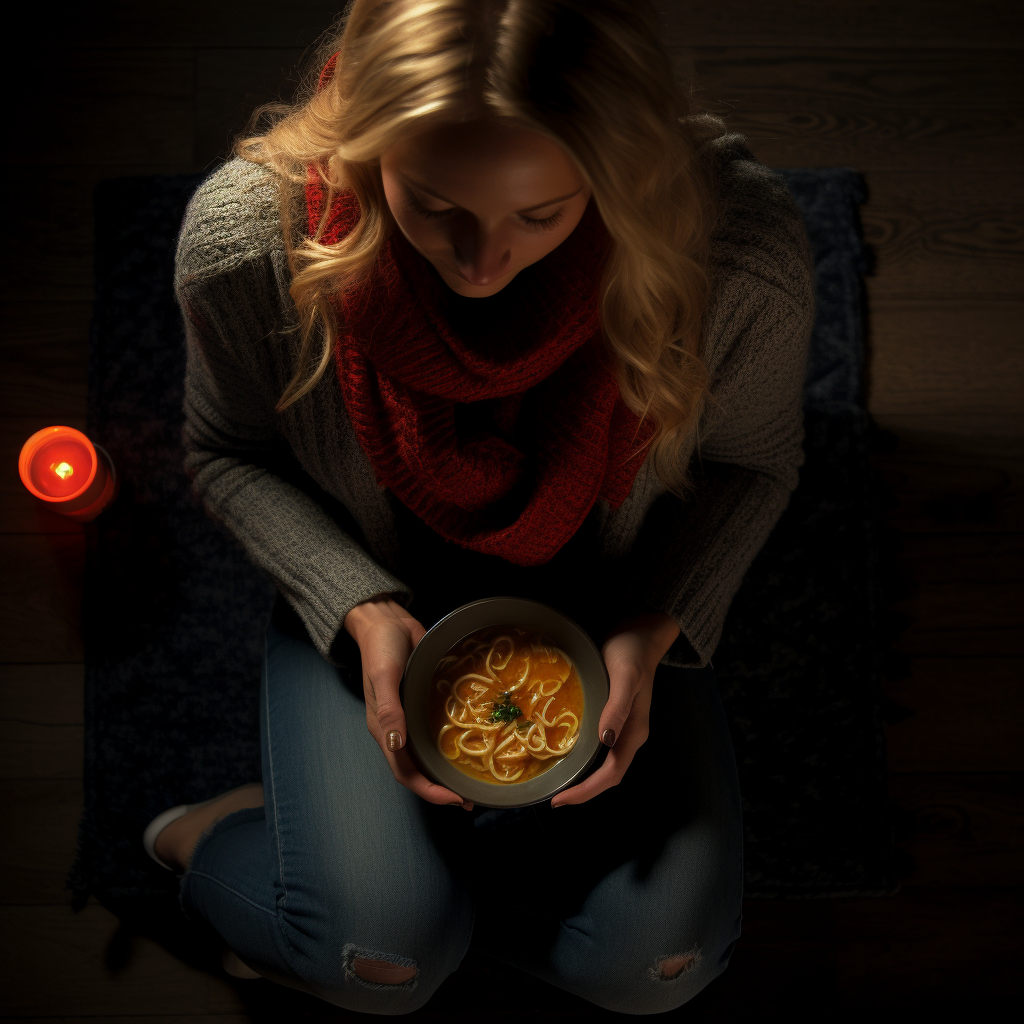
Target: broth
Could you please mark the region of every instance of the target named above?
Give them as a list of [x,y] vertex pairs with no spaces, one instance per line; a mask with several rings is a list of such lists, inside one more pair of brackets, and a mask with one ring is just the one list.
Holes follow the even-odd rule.
[[574,748],[583,718],[583,691],[577,671],[567,654],[540,633],[510,626],[495,626],[476,631],[454,645],[440,661],[431,679],[428,707],[430,729],[440,752],[459,770],[472,778],[498,785],[529,781],[549,768]]

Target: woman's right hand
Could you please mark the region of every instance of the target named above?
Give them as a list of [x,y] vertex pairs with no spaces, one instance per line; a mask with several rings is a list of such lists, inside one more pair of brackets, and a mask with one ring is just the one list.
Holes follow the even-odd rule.
[[368,730],[380,747],[397,781],[427,801],[436,804],[455,804],[471,811],[473,804],[452,791],[430,781],[417,768],[405,745],[408,733],[404,712],[399,697],[399,685],[412,649],[427,630],[398,603],[386,597],[378,597],[352,607],[342,624],[356,642],[360,651]]

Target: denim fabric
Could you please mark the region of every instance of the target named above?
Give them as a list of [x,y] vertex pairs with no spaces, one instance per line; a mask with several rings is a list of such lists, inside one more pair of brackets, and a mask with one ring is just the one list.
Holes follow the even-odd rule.
[[[332,667],[301,633],[282,628],[276,619],[268,628],[261,691],[262,770],[266,807],[229,814],[200,839],[180,890],[184,909],[210,923],[242,960],[268,979],[306,991],[348,1010],[385,1014],[408,1013],[424,1005],[470,947],[607,1009],[636,1014],[662,1013],[686,1002],[725,969],[740,930],[742,871],[741,813],[734,758],[713,671],[660,666],[655,677],[650,734],[619,785],[583,804],[552,810],[548,803],[511,810],[433,806],[399,784],[369,732],[358,664]],[[358,956],[417,966],[416,976],[403,984],[373,983],[356,976],[352,961]],[[662,959],[691,953],[689,968],[667,981],[659,969]]]

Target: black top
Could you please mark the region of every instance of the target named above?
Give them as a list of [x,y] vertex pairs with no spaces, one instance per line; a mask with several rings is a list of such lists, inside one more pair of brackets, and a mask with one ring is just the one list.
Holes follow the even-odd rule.
[[[607,581],[608,562],[596,558],[595,540],[586,521],[576,533],[545,565],[522,567],[494,555],[485,555],[444,539],[393,496],[399,542],[399,575],[413,590],[414,598],[408,609],[427,629],[458,606],[486,597],[507,596],[529,598],[555,607],[587,631],[598,646],[622,611],[608,602],[608,595],[621,591]],[[606,576],[598,581],[597,572]]]

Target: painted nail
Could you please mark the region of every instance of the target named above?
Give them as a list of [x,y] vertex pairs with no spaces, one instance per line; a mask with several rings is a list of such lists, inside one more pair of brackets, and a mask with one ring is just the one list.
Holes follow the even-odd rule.
[[609,728],[604,731],[601,737],[602,742],[610,747],[614,745],[616,737],[615,731]]
[[401,732],[393,730],[388,733],[387,742],[389,750],[394,751],[402,747],[403,743]]

